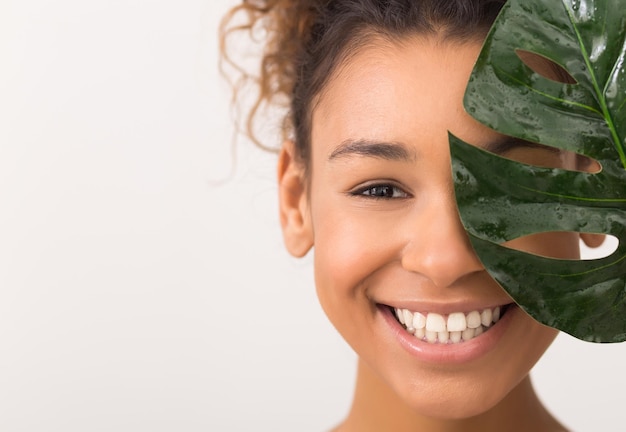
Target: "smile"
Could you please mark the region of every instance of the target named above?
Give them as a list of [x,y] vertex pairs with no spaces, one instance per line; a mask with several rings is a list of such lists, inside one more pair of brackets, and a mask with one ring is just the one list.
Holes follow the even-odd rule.
[[432,344],[456,344],[471,340],[485,332],[500,320],[501,316],[506,312],[507,306],[487,308],[480,311],[476,310],[467,313],[457,312],[446,315],[435,313],[428,313],[412,312],[406,309],[393,308],[396,318],[407,331],[419,339]]

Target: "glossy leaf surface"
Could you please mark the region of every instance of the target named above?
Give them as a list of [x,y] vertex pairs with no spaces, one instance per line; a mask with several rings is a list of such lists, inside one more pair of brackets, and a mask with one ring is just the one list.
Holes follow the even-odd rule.
[[[585,155],[598,161],[603,169],[598,173],[588,173],[528,165],[500,157],[450,137],[455,188],[461,218],[479,257],[493,278],[535,319],[584,340],[599,342],[626,341],[626,132],[626,0],[583,1],[565,0],[510,0],[505,6],[487,38],[468,85],[464,103],[468,112],[480,122],[502,134]],[[570,231],[611,234],[619,239],[619,246],[611,256],[595,260],[559,260],[513,250],[500,244],[529,234],[558,231]],[[528,67],[517,54],[520,50],[541,55],[563,67],[577,82],[568,84],[545,78]]]

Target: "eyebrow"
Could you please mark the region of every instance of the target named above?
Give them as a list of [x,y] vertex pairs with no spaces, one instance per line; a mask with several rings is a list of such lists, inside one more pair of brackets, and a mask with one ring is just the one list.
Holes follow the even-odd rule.
[[404,144],[396,142],[386,142],[364,139],[355,140],[349,139],[342,142],[330,155],[328,159],[330,161],[337,159],[354,155],[378,158],[393,161],[414,161],[417,156],[415,152],[407,148]]
[[484,150],[500,155],[505,154],[510,151],[517,148],[534,148],[546,150],[557,154],[561,152],[560,149],[529,141],[520,138],[508,136],[504,136],[504,137],[488,143],[484,146]]

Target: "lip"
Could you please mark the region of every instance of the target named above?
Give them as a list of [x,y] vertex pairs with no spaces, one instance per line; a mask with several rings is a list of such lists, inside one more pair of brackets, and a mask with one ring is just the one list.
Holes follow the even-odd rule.
[[390,307],[380,304],[378,306],[378,310],[381,314],[389,330],[402,347],[411,355],[424,362],[442,365],[446,364],[450,365],[466,363],[477,359],[485,355],[496,347],[515,317],[521,310],[515,303],[507,305],[507,311],[502,318],[487,331],[469,341],[456,344],[433,344],[420,340],[408,333],[394,317]]

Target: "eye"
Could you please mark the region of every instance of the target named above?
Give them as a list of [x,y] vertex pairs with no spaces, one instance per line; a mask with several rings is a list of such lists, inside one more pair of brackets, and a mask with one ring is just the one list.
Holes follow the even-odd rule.
[[394,185],[390,184],[375,184],[360,188],[350,193],[355,196],[362,196],[374,198],[379,199],[397,199],[408,198],[410,195],[402,189]]

